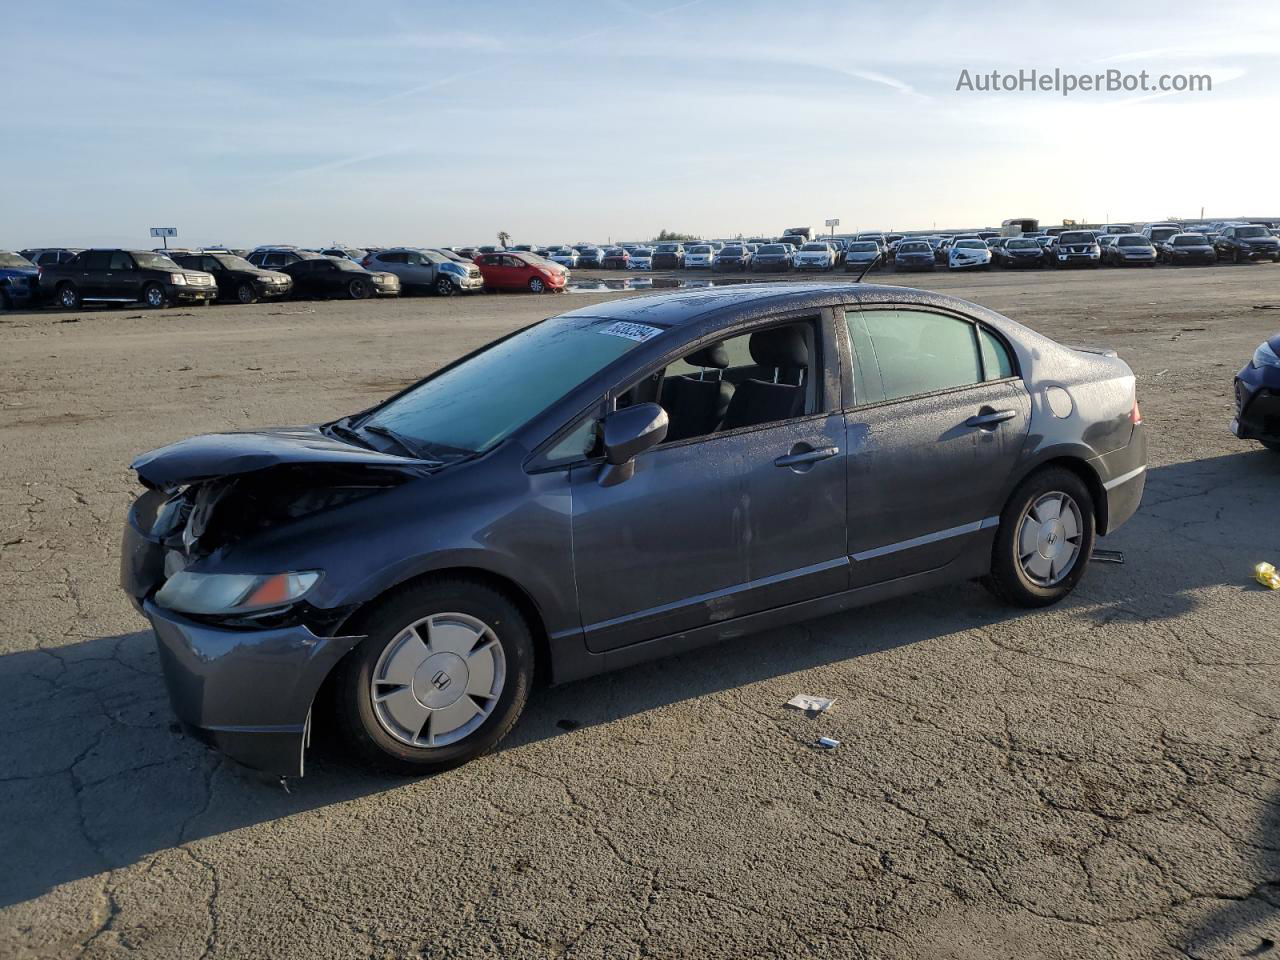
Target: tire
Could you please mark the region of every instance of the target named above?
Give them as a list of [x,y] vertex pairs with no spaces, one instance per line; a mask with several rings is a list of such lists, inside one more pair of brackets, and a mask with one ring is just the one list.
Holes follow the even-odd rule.
[[12,307],[8,294],[0,290],[0,313],[9,311]]
[[147,307],[151,309],[157,309],[162,308],[167,305],[167,299],[165,295],[163,287],[155,283],[150,283],[144,289],[142,295],[142,303]]
[[351,300],[361,300],[369,297],[371,291],[368,283],[360,278],[355,278],[350,281],[347,286],[347,292]]
[[[1043,607],[1059,602],[1072,592],[1085,573],[1096,537],[1094,504],[1088,488],[1075,473],[1060,467],[1048,467],[1029,476],[1015,490],[1003,509],[994,545],[990,574],[982,582],[997,598],[1010,605],[1028,608]],[[1066,552],[1068,545],[1075,547],[1068,559]],[[1064,515],[1066,520],[1053,520]]]
[[[454,768],[493,749],[513,727],[526,704],[534,676],[535,656],[531,628],[515,604],[503,592],[474,581],[450,578],[420,582],[393,592],[360,619],[359,632],[368,636],[338,667],[334,684],[336,728],[355,759],[377,769],[409,775],[424,775]],[[434,739],[433,723],[455,723],[467,713],[458,709],[466,700],[478,711],[464,724],[440,732],[441,745],[413,744],[408,740]],[[409,627],[414,626],[426,636],[416,644],[427,658],[413,669],[418,657]],[[480,696],[469,685],[487,677],[493,697]],[[444,636],[445,649],[431,650],[432,630]],[[421,699],[454,697],[434,709]],[[398,686],[386,677],[408,676],[408,683]],[[392,692],[375,703],[374,689]],[[451,685],[459,684],[461,694],[449,694]],[[411,728],[422,717],[422,725],[415,735]],[[471,649],[469,655],[449,651]],[[481,672],[467,667],[481,663]],[[474,635],[474,648],[465,646]]]
[[68,282],[64,282],[57,287],[56,294],[56,301],[59,306],[65,309],[79,309],[82,305],[82,299],[74,284]]
[[237,287],[236,294],[236,298],[238,302],[244,305],[248,305],[256,302],[258,298],[251,283],[243,282]]
[[1273,452],[1280,453],[1280,441],[1260,440],[1260,444],[1265,448]]
[[531,292],[537,294],[543,293],[545,289],[545,285],[542,279],[538,277],[534,277],[529,279],[528,287]]
[[453,296],[457,291],[455,285],[447,277],[441,277],[436,280],[434,287],[436,294],[442,296]]
[[1233,251],[1233,262],[1236,264],[1241,264],[1242,262],[1241,252],[1238,250]]

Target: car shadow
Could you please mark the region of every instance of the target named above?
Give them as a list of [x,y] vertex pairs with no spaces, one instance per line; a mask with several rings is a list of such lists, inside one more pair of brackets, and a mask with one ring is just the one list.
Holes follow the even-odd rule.
[[[0,907],[20,903],[65,883],[133,864],[172,846],[403,787],[408,781],[353,768],[330,754],[321,722],[304,779],[286,785],[238,767],[182,733],[172,719],[151,634],[143,631],[0,656],[0,842],[9,868],[0,872]],[[1056,610],[1031,614],[1001,606],[976,584],[964,583],[737,640],[669,659],[535,693],[521,722],[501,748],[507,752],[574,730],[836,662],[866,657],[966,630],[991,627],[1024,616],[1082,616],[1104,624],[1120,615],[1141,620],[1173,619],[1196,606],[1198,590],[1250,590],[1250,565],[1276,548],[1258,511],[1272,511],[1271,494],[1280,475],[1280,456],[1251,451],[1151,469],[1144,509],[1106,543],[1126,551],[1125,565],[1097,565],[1074,595]]]

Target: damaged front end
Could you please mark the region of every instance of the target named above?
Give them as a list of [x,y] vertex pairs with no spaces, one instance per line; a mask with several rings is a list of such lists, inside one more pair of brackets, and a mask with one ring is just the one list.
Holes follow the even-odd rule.
[[321,588],[326,572],[313,561],[296,568],[255,552],[254,541],[383,493],[428,470],[425,463],[333,441],[317,427],[194,438],[139,458],[133,466],[147,489],[129,510],[121,556],[121,586],[154,627],[166,682],[175,713],[191,732],[246,765],[278,775],[302,775],[312,701],[331,668],[363,637],[334,635],[354,607],[334,602],[336,591]]

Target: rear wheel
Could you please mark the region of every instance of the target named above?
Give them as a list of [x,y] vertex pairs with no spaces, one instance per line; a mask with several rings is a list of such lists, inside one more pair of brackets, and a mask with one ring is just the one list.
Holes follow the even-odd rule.
[[545,285],[542,279],[538,277],[534,277],[529,280],[528,286],[531,293],[539,294],[545,291]]
[[166,299],[163,287],[155,283],[147,285],[143,292],[142,301],[148,307],[154,309],[163,308],[166,304]]
[[247,282],[243,282],[238,286],[236,295],[239,303],[247,305],[253,303],[257,300],[257,296],[252,285]]
[[434,287],[436,293],[441,296],[452,296],[457,291],[455,286],[448,278],[441,277],[436,280]]
[[368,283],[364,280],[360,278],[355,278],[349,282],[347,289],[349,297],[354,300],[361,300],[367,298],[370,294],[370,288]]
[[82,302],[80,294],[74,285],[70,283],[63,283],[58,286],[56,294],[56,298],[58,305],[66,309],[78,309]]
[[421,775],[456,767],[492,749],[513,727],[527,700],[535,668],[532,632],[517,607],[502,592],[474,581],[449,579],[403,589],[381,602],[359,626],[368,637],[343,663],[336,678],[337,718],[341,735],[359,759],[370,765],[395,772]]
[[1050,467],[1028,477],[1013,493],[1002,512],[993,551],[991,571],[983,583],[1000,599],[1007,603],[1024,607],[1039,607],[1054,604],[1070,594],[1084,574],[1095,540],[1094,504],[1089,490],[1076,474],[1064,468]]

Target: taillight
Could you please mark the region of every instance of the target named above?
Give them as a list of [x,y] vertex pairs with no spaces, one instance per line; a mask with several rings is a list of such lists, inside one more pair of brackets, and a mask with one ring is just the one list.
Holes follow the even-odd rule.
[[1130,420],[1133,425],[1140,425],[1143,421],[1136,395],[1134,401],[1129,417]]

